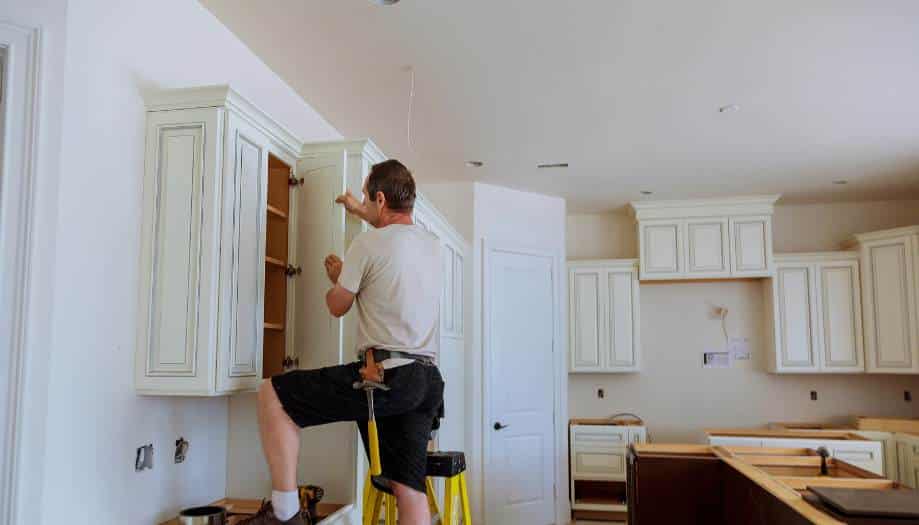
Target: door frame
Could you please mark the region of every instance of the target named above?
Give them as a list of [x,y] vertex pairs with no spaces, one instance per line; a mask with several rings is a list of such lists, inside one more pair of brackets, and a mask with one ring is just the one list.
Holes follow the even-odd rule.
[[7,334],[0,343],[10,347],[10,380],[7,386],[9,423],[3,430],[8,445],[0,453],[0,523],[17,523],[19,518],[20,494],[24,473],[20,467],[26,463],[22,444],[40,436],[27,435],[27,426],[23,420],[23,408],[27,397],[40,393],[27,391],[26,377],[30,362],[28,316],[32,278],[32,233],[38,154],[38,125],[41,77],[39,62],[41,55],[41,29],[0,21],[0,45],[5,51],[3,131],[0,138],[4,143],[0,182],[0,253],[13,253],[13,257],[0,258],[0,334]]
[[561,272],[564,267],[561,253],[505,241],[496,241],[482,238],[482,258],[481,363],[482,381],[481,395],[480,404],[482,411],[482,419],[476,423],[479,428],[473,430],[481,437],[482,449],[482,514],[485,523],[489,523],[494,491],[488,489],[491,448],[489,437],[491,428],[489,422],[493,420],[489,380],[492,366],[490,333],[491,321],[488,314],[491,306],[491,282],[492,278],[490,266],[494,252],[509,252],[546,258],[550,259],[553,291],[553,391],[554,407],[553,430],[555,463],[554,473],[554,499],[555,523],[568,524],[570,515],[570,506],[567,495],[568,462],[566,446],[567,441],[565,420],[567,422],[567,351],[565,338],[561,336],[565,330],[561,299],[566,295],[566,278]]

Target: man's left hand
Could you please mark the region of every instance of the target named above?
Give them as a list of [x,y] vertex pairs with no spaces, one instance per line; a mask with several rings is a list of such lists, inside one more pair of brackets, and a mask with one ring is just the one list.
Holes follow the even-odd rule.
[[325,259],[324,263],[327,275],[333,285],[337,284],[342,268],[342,261],[336,254],[330,254]]

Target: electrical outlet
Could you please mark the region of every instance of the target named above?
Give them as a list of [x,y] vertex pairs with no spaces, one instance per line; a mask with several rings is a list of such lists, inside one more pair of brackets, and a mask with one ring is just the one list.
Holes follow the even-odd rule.
[[605,392],[603,388],[598,388],[597,391],[597,396],[599,399],[603,399],[605,396]]
[[909,402],[911,402],[912,401],[911,392],[907,390],[908,391],[904,391],[904,401]]
[[813,401],[817,401],[818,398],[817,391],[811,391],[810,394],[810,399]]
[[153,444],[151,443],[137,448],[135,460],[135,471],[139,472],[144,470],[153,468]]

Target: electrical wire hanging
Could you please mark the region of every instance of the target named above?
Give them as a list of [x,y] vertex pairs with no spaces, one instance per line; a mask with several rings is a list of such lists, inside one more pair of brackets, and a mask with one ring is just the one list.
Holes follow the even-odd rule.
[[414,143],[412,130],[413,108],[413,104],[415,93],[415,73],[413,67],[409,66],[408,69],[411,78],[410,83],[409,101],[407,115],[407,140],[410,150],[414,152]]

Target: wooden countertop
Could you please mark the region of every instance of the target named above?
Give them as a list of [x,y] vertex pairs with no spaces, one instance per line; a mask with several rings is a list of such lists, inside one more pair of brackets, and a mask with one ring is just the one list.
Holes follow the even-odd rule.
[[776,438],[836,440],[848,440],[863,441],[866,439],[850,431],[840,430],[822,430],[818,431],[798,430],[794,430],[774,428],[717,428],[713,429],[705,429],[706,434],[710,436],[743,437],[763,437]]
[[856,419],[856,429],[861,430],[911,434],[912,435],[919,435],[919,419],[881,418],[858,416]]

